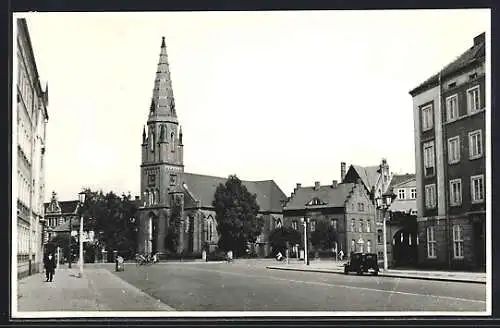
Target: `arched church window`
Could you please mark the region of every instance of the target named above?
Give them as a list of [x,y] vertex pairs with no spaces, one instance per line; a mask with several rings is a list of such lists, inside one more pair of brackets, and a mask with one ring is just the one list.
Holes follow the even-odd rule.
[[154,152],[155,142],[155,137],[154,130],[153,133],[152,131],[149,139],[150,141],[150,146],[151,152]]
[[160,202],[160,193],[159,189],[156,189],[156,203],[159,204]]
[[149,205],[153,205],[154,203],[154,194],[152,190],[149,194]]
[[175,150],[174,141],[174,133],[171,133],[170,143],[171,151],[173,152]]
[[145,206],[147,205],[148,197],[147,191],[143,192],[143,198],[144,206]]

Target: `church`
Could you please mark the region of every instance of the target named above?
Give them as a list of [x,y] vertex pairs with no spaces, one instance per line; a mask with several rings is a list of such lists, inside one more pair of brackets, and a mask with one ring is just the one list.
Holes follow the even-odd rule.
[[[184,254],[200,254],[203,250],[214,251],[218,241],[217,223],[212,203],[217,185],[225,183],[226,178],[184,172],[183,153],[183,134],[177,116],[169,68],[165,38],[163,37],[147,124],[142,134],[141,184],[141,204],[139,210],[138,251],[142,253],[168,253],[168,247],[166,238],[173,211],[180,211],[179,234],[176,252]],[[265,223],[262,233],[252,247],[254,252],[260,256],[267,256],[270,252],[268,241],[269,233],[283,221],[282,207],[287,198],[283,192],[273,180],[263,181],[242,181],[250,193],[257,195],[257,200],[260,210],[258,215],[263,217]]]

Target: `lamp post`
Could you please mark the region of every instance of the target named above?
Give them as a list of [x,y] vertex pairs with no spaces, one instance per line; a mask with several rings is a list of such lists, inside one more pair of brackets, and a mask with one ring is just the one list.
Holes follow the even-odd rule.
[[[80,215],[79,239],[79,277],[83,277],[83,224],[83,212],[81,212]],[[86,193],[87,192],[83,191],[78,194],[79,196],[79,205],[81,209],[85,201]]]
[[308,228],[308,223],[310,222],[310,218],[306,217],[307,218],[301,218],[301,223],[303,224],[304,228],[304,261],[306,265],[309,265],[308,246],[308,231],[307,226]]
[[384,194],[380,197],[376,198],[377,206],[378,208],[382,210],[383,228],[383,255],[384,271],[388,271],[387,250],[387,234],[386,236],[387,231],[386,224],[387,226],[386,219],[386,213],[390,206],[395,195],[391,193],[388,193]]

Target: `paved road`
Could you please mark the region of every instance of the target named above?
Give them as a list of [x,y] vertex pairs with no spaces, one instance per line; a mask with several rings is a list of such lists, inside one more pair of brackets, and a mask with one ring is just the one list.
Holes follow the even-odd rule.
[[[347,276],[336,274],[269,270],[263,265],[212,263],[162,263],[150,266],[139,266],[128,264],[125,271],[115,273],[121,278],[179,311],[357,311],[486,311],[486,286],[478,284],[414,280],[410,279],[351,275]],[[109,271],[114,269],[108,265]]]

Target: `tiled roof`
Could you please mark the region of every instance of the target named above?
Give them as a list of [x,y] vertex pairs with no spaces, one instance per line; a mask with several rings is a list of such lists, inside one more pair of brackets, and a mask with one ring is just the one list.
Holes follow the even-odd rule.
[[438,84],[439,80],[439,74],[443,77],[448,76],[453,73],[463,68],[476,61],[484,60],[485,56],[485,44],[484,33],[481,34],[474,39],[475,44],[470,48],[449,64],[447,65],[437,73],[428,79],[412,90],[410,92],[411,96],[417,94],[422,90],[435,84]]
[[399,175],[393,174],[392,177],[390,184],[388,188],[389,191],[400,184],[410,180],[415,179],[415,174],[407,174]]
[[314,186],[308,187],[302,187],[296,190],[294,196],[290,200],[285,209],[286,210],[306,209],[306,204],[316,198],[327,204],[319,207],[344,207],[344,204],[354,185],[354,183],[339,183],[336,188],[331,185],[321,186],[316,191]]
[[379,172],[380,166],[372,166],[364,167],[357,165],[351,165],[351,166],[357,173],[363,183],[369,191],[371,191],[373,186],[375,186],[379,178],[380,174]]
[[[282,209],[282,201],[286,200],[286,196],[273,180],[259,181],[246,181],[242,180],[242,184],[246,187],[249,192],[257,195],[257,202],[260,208],[260,211],[267,212],[265,211],[280,212]],[[205,207],[212,207],[212,203],[217,186],[226,182],[227,178],[188,173],[183,173],[183,180],[190,195],[200,202],[200,206]]]
[[[68,201],[58,201],[58,203],[61,209],[61,214],[63,214],[74,213],[78,204],[79,201],[77,200],[72,200]],[[49,215],[51,214],[49,213],[48,212],[48,208],[51,202],[46,202],[48,203],[44,203],[45,209],[45,213]]]

